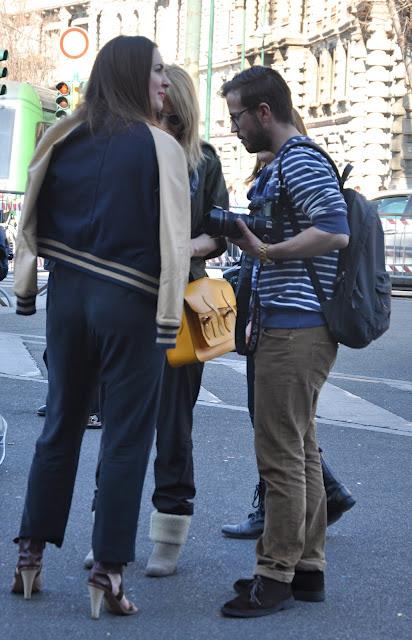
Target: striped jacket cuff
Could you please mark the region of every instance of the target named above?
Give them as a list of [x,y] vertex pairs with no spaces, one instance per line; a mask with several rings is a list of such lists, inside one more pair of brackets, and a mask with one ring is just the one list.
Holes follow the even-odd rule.
[[36,313],[36,296],[35,295],[22,297],[17,296],[16,313],[20,315],[32,315]]
[[172,326],[161,325],[157,324],[157,329],[156,344],[163,349],[172,349],[176,347],[176,339],[179,328],[178,326],[170,327]]

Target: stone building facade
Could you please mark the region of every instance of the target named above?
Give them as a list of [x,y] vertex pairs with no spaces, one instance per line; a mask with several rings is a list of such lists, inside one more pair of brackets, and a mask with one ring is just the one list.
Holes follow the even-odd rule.
[[[406,70],[386,0],[202,0],[199,66],[199,99],[204,120],[206,111],[208,60],[212,65],[210,112],[210,139],[220,153],[228,183],[235,184],[249,175],[253,160],[230,132],[230,124],[225,102],[219,95],[221,85],[243,67],[263,63],[277,69],[283,74],[291,88],[294,104],[302,116],[312,137],[327,149],[341,169],[348,162],[354,164],[349,183],[369,196],[384,188],[412,188],[412,96],[407,84]],[[189,26],[187,18],[188,0],[90,0],[84,2],[64,3],[53,0],[24,0],[25,15],[37,16],[37,20],[30,19],[31,29],[38,29],[38,39],[43,48],[57,51],[60,34],[69,26],[81,26],[89,31],[90,53],[81,62],[80,75],[86,77],[96,53],[106,41],[118,34],[140,34],[156,40],[166,62],[185,64],[185,50]],[[70,73],[70,63],[56,55],[56,66],[49,79],[51,85]],[[209,27],[212,2],[214,10],[213,51],[209,46]],[[9,10],[17,11],[20,4],[9,4]]]

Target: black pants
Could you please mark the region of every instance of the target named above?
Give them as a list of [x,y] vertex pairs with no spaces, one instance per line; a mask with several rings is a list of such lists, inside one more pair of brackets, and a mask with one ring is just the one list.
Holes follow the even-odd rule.
[[105,426],[102,436],[102,455],[93,539],[93,549],[96,560],[115,563],[126,563],[134,559],[137,522],[144,478],[155,429],[164,354],[155,344],[155,302],[142,294],[58,265],[50,275],[48,292],[47,339],[49,374],[49,402],[43,431],[37,442],[29,478],[25,504],[19,536],[41,539],[61,546],[63,540],[71,503],[81,444],[94,386],[98,377],[104,387],[104,407]]
[[248,355],[246,361],[247,382],[248,398],[248,409],[251,422],[253,427],[254,423],[254,395],[255,397],[254,388],[255,374],[255,370],[254,355]]
[[[96,386],[93,393],[89,413],[91,415],[100,415],[100,395],[99,386]],[[43,354],[43,361],[48,369],[47,347]],[[48,402],[46,399],[46,406]]]
[[193,409],[200,391],[203,364],[198,363],[177,368],[170,367],[166,362],[163,377],[161,399],[157,425],[157,437],[156,441],[157,455],[154,466],[155,476],[155,489],[152,500],[155,507],[159,512],[178,515],[193,515],[193,505],[192,501],[196,494],[194,481],[192,444]]

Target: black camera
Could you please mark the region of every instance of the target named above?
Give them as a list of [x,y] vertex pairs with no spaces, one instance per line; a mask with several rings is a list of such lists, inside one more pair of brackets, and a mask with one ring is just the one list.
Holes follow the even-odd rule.
[[235,213],[216,206],[206,215],[205,226],[206,233],[213,237],[225,236],[233,239],[240,238],[242,234],[236,222],[237,220],[241,220],[245,223],[249,230],[264,242],[269,243],[279,242],[279,233],[280,229],[277,223],[270,217],[264,217],[264,216]]

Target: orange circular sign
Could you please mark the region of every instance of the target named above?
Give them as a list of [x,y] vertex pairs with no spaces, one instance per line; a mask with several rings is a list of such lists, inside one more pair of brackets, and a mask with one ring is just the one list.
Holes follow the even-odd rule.
[[63,32],[60,38],[60,48],[64,56],[65,56],[71,59],[77,59],[85,55],[89,47],[89,39],[87,31],[79,27],[71,27]]

